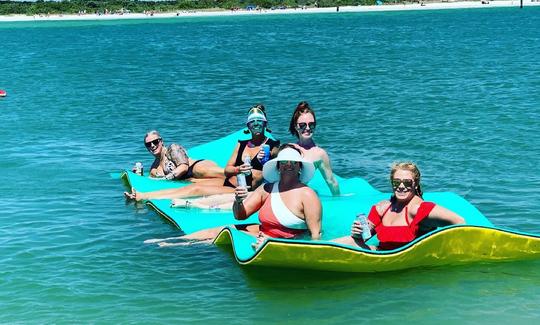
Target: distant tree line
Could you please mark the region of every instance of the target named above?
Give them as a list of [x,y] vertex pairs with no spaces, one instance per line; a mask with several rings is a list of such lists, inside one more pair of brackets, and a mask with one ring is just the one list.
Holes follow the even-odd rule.
[[248,6],[257,7],[266,9],[283,7],[293,8],[306,6],[309,7],[325,7],[367,5],[374,5],[377,0],[193,0],[159,1],[121,0],[79,0],[47,1],[42,0],[34,1],[0,1],[0,15],[19,14],[25,15],[48,14],[75,14],[83,12],[89,13],[103,13],[107,12],[112,13],[123,11],[124,12],[128,11],[133,13],[152,12],[171,12],[196,9],[224,9],[245,8]]

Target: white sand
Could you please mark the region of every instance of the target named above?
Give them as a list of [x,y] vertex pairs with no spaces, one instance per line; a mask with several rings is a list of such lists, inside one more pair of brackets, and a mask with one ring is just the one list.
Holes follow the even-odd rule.
[[[116,14],[98,15],[94,14],[76,15],[38,15],[34,16],[18,15],[0,16],[0,22],[21,21],[46,21],[69,20],[106,20],[129,19],[149,19],[170,18],[193,17],[222,16],[257,15],[278,14],[300,14],[323,13],[338,13],[335,6],[327,8],[287,9],[252,11],[241,10],[235,11],[229,11],[225,10],[221,11],[182,11],[171,13],[156,13],[152,15],[147,15],[140,13],[133,13],[120,15]],[[490,1],[484,4],[480,1],[456,2],[450,0],[448,2],[417,4],[406,4],[371,6],[349,6],[339,7],[339,12],[367,12],[390,11],[417,10],[432,10],[451,9],[474,8],[520,7],[520,0],[509,1],[505,0]],[[540,6],[540,0],[523,0],[523,6]]]

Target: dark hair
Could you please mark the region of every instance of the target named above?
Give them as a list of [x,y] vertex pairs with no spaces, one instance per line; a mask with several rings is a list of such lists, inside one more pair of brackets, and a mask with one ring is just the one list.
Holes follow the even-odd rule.
[[[284,143],[286,144],[282,144],[278,149],[278,153],[285,149],[289,148],[292,149],[296,150],[301,156],[303,156],[302,152],[293,144],[289,143]],[[276,167],[279,169],[279,162],[278,160]],[[302,163],[300,161],[300,167],[302,167]]]
[[248,109],[248,116],[254,110],[260,110],[265,117],[267,117],[266,112],[265,106],[262,104],[257,104]]
[[[266,119],[267,117],[266,110],[264,105],[262,104],[257,104],[249,108],[248,113],[248,117],[253,111],[257,111],[257,110],[265,116]],[[267,127],[266,126],[266,130],[268,133],[272,133],[272,131]],[[248,134],[251,132],[248,130],[244,130],[244,134]]]
[[290,121],[290,123],[289,130],[292,135],[298,138],[300,136],[299,135],[296,129],[296,125],[299,118],[301,114],[310,113],[312,114],[315,122],[316,122],[316,118],[315,113],[307,101],[301,101],[297,106],[294,112]]

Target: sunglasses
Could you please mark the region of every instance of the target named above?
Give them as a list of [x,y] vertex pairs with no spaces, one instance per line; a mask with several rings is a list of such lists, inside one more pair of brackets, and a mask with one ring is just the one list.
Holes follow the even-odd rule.
[[266,124],[267,122],[263,120],[253,120],[248,123],[247,124],[248,128],[251,128],[256,124],[264,126],[266,126]]
[[300,166],[302,166],[301,162],[296,161],[292,161],[284,160],[282,161],[278,161],[277,164],[277,168],[278,168],[282,165],[289,165],[300,164]]
[[392,179],[391,183],[394,190],[398,189],[401,184],[403,184],[406,189],[411,190],[412,190],[414,184],[414,180],[410,179],[400,179],[394,178],[396,179]]
[[156,138],[158,139],[151,140],[153,141],[145,142],[145,146],[148,148],[149,148],[153,145],[157,147],[162,139],[160,138]]
[[316,126],[316,122],[311,122],[307,123],[303,122],[301,123],[297,123],[297,128],[298,126],[299,131],[304,132],[309,125],[309,130],[314,130]]

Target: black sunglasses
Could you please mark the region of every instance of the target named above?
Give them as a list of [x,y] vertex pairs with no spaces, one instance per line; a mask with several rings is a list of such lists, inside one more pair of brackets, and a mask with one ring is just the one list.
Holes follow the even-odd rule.
[[156,146],[160,145],[159,144],[162,139],[160,138],[156,138],[158,139],[155,139],[149,142],[145,142],[145,146],[148,148],[149,148],[153,145]]
[[412,189],[414,184],[414,180],[410,179],[399,179],[395,178],[391,181],[393,189],[396,190],[402,183],[406,189],[410,190]]
[[303,122],[301,123],[297,123],[298,129],[302,132],[304,132],[308,125],[310,130],[314,130],[316,126],[316,122],[311,122],[307,123]]

